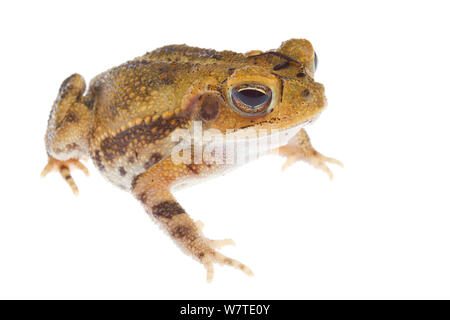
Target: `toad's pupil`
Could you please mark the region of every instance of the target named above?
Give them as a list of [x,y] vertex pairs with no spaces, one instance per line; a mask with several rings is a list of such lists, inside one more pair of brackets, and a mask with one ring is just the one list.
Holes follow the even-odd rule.
[[237,98],[243,103],[251,107],[256,107],[263,104],[267,102],[270,97],[264,93],[258,90],[250,89],[244,89],[235,93]]

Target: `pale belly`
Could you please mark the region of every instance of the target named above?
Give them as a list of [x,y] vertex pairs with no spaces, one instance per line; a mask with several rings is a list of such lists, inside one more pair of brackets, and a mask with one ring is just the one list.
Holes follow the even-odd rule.
[[[204,162],[209,160],[212,166],[206,169],[199,174],[184,177],[177,181],[173,188],[175,191],[227,173],[232,170],[242,165],[268,154],[279,147],[287,144],[289,140],[299,132],[307,123],[303,123],[283,130],[273,131],[269,133],[259,131],[252,129],[248,129],[224,135],[220,138],[204,143],[201,148]],[[212,158],[205,159],[205,150],[212,154]],[[216,150],[221,150],[220,155],[217,156]]]

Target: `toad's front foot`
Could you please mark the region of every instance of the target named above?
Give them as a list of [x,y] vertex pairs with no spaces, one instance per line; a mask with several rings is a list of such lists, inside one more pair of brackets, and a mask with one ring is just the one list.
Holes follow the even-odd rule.
[[333,179],[333,173],[329,168],[326,163],[331,163],[336,164],[343,167],[343,165],[340,161],[333,158],[327,157],[323,155],[314,149],[310,141],[309,137],[303,128],[299,133],[290,140],[287,145],[283,146],[278,149],[278,153],[283,156],[287,158],[282,168],[284,170],[291,165],[296,162],[302,160],[310,164],[316,168],[321,170],[327,173],[330,179]]
[[77,159],[71,159],[63,161],[56,159],[50,156],[47,164],[41,173],[41,177],[45,177],[49,172],[54,171],[58,171],[71,188],[74,194],[78,194],[78,189],[70,173],[72,168],[76,168],[81,170],[87,175],[89,175],[88,169]]

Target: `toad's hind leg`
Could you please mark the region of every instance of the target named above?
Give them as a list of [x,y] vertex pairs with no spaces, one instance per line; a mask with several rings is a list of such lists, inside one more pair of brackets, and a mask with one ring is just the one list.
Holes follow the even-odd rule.
[[215,248],[232,243],[230,239],[217,241],[207,239],[202,233],[200,224],[194,222],[180,205],[174,198],[169,189],[171,184],[178,178],[184,175],[188,175],[191,171],[185,168],[185,164],[174,165],[170,158],[157,164],[135,179],[132,189],[134,195],[141,201],[149,215],[153,217],[156,221],[184,251],[202,263],[205,267],[207,271],[207,282],[212,281],[214,270],[213,265],[215,263],[232,266],[241,270],[248,275],[253,275],[252,271],[248,267],[236,260],[227,257],[218,252]]
[[49,172],[54,171],[58,171],[62,177],[68,184],[72,190],[74,194],[78,194],[78,188],[73,179],[71,175],[71,169],[76,168],[82,170],[87,177],[89,174],[88,170],[78,159],[71,159],[64,161],[58,160],[54,158],[50,157],[47,164],[41,173],[41,177],[45,177]]

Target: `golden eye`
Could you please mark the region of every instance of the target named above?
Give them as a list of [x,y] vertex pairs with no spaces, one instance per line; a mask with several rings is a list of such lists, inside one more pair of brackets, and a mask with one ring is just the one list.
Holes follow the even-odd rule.
[[263,85],[257,84],[243,84],[237,86],[232,89],[231,94],[231,99],[233,106],[236,110],[249,116],[256,116],[264,114],[267,110],[271,103],[272,99],[272,94],[271,89]]

